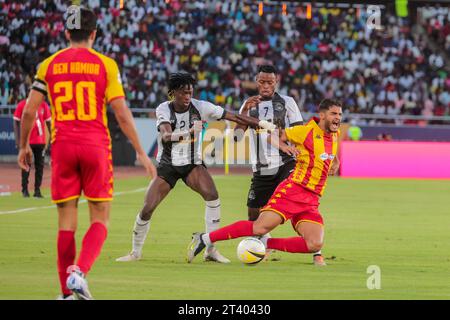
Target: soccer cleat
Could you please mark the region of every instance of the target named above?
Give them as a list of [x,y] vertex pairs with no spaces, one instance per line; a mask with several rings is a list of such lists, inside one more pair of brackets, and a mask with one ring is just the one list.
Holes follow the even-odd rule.
[[24,198],[29,198],[30,196],[30,195],[27,189],[23,189],[25,190],[22,190],[22,194]]
[[215,246],[210,246],[205,250],[204,257],[204,261],[211,261],[221,263],[227,264],[225,263],[230,263],[231,261],[225,257],[219,252]]
[[83,274],[77,266],[70,266],[68,269],[69,276],[66,283],[68,289],[69,289],[73,292],[75,300],[93,300],[93,298],[89,291],[87,282]]
[[60,295],[58,296],[57,296],[56,300],[75,300],[74,296],[72,295],[71,295],[64,297],[64,295]]
[[190,243],[188,247],[187,256],[187,263],[191,263],[193,260],[206,246],[204,242],[201,237],[204,233],[194,233],[192,237],[192,241]]
[[327,265],[325,261],[323,256],[321,254],[317,254],[313,256],[313,261],[314,265],[319,266],[325,266]]
[[142,259],[142,254],[139,254],[133,251],[127,255],[118,258],[114,261],[121,262],[127,262],[138,261]]

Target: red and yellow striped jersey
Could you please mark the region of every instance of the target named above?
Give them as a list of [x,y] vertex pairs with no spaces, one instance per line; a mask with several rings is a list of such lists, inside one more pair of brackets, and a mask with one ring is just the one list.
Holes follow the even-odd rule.
[[291,175],[292,181],[317,194],[322,195],[325,188],[329,170],[332,162],[336,156],[339,132],[327,134],[317,125],[318,119],[313,117],[306,125],[300,125],[285,129],[286,135],[288,140],[295,145],[301,154],[297,157],[297,162],[295,170]]
[[88,48],[74,48],[70,47],[57,52],[42,62],[38,69],[32,88],[48,96],[52,113],[52,123],[51,142],[60,141],[93,145],[110,146],[109,130],[107,125],[106,104],[117,98],[124,97],[124,92],[121,82],[118,67],[114,60]]

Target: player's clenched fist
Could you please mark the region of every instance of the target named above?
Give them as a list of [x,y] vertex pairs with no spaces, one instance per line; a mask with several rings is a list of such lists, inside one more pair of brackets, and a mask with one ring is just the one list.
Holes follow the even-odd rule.
[[251,108],[255,108],[260,102],[260,97],[259,95],[257,96],[253,96],[248,98],[245,103],[244,106],[244,110],[242,111],[247,111],[251,109]]

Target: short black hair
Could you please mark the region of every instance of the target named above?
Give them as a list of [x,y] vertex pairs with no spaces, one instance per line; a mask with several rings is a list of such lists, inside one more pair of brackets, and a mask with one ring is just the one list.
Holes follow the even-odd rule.
[[267,73],[274,73],[276,75],[278,74],[277,69],[272,65],[267,64],[265,65],[259,65],[257,69],[257,73],[259,74],[260,72]]
[[196,82],[195,78],[189,73],[185,72],[178,72],[174,73],[171,73],[169,77],[168,84],[168,93],[169,95],[173,94],[174,91],[190,85],[195,86]]
[[[97,17],[95,13],[91,10],[83,7],[76,6],[72,6],[67,9],[66,24],[66,28],[70,34],[71,41],[76,42],[82,42],[88,40],[90,35],[93,31],[97,29]],[[78,15],[79,13],[80,17],[78,18],[79,24],[74,23],[77,19],[74,20],[74,15]]]
[[326,98],[321,101],[319,105],[319,112],[328,110],[333,106],[337,106],[342,108],[342,103],[338,100],[334,99],[330,99]]

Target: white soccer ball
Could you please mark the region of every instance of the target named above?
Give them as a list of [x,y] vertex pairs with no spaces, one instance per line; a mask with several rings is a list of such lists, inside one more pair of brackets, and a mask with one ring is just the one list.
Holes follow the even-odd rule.
[[244,263],[249,265],[258,263],[264,259],[266,251],[264,244],[258,239],[253,237],[249,237],[242,240],[239,244],[237,248],[237,255],[240,261]]

